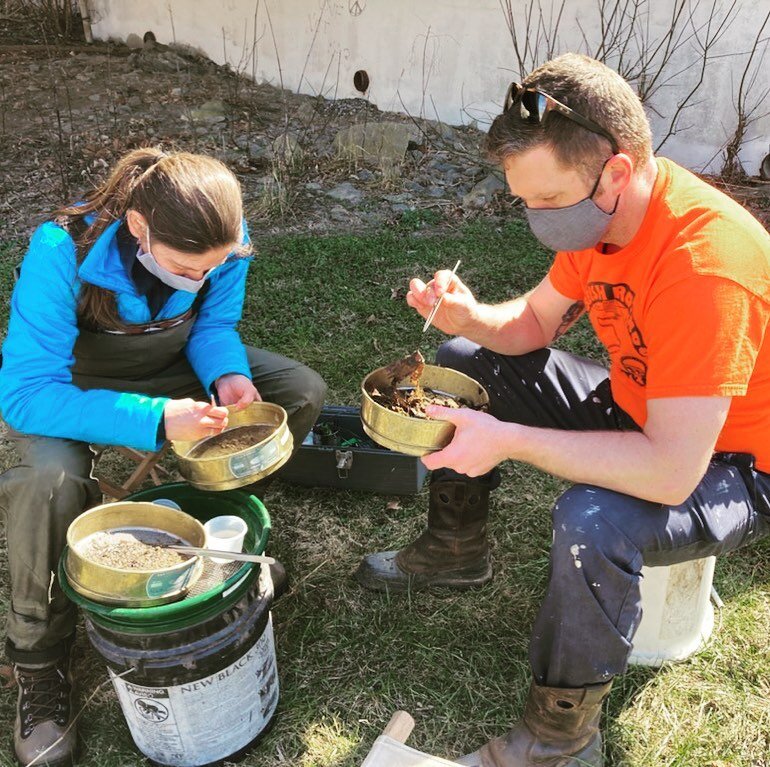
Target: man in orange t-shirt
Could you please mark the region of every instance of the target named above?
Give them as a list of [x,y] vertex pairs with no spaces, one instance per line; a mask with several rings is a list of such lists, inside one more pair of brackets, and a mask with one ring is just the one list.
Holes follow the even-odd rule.
[[[513,729],[458,762],[479,767],[571,767],[602,764],[599,713],[616,674],[624,673],[641,613],[639,584],[642,565],[666,565],[723,553],[770,532],[770,235],[741,206],[673,162],[653,157],[650,127],[638,98],[623,79],[600,62],[571,53],[543,65],[507,93],[504,112],[492,123],[487,144],[490,155],[502,164],[512,194],[522,199],[533,234],[557,253],[550,272],[526,295],[496,306],[480,304],[460,279],[440,270],[428,284],[412,279],[406,302],[425,317],[442,294],[444,298],[433,324],[456,338],[441,346],[436,361],[471,375],[489,390],[489,413],[432,407],[429,414],[455,423],[455,436],[447,448],[422,458],[432,473],[427,530],[405,549],[365,556],[355,576],[364,587],[380,590],[479,585],[491,577],[486,528],[489,492],[497,485],[496,466],[505,459],[521,460],[575,483],[554,505],[549,587],[531,633],[530,660],[533,676],[524,716]],[[585,312],[609,353],[610,368],[548,346]]]

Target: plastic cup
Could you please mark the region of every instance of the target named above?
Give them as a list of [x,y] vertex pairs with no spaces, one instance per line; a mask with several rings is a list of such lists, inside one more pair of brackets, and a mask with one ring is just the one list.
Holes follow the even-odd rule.
[[[212,518],[203,525],[206,535],[206,548],[235,552],[241,552],[248,527],[246,523],[241,517],[234,515],[226,515]],[[221,564],[232,560],[215,557],[211,557],[212,561]]]

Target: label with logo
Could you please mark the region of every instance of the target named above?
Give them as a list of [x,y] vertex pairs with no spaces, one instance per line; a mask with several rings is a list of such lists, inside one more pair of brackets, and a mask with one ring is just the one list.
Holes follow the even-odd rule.
[[255,644],[235,662],[210,675],[184,684],[158,688],[132,684],[129,675],[119,677],[110,669],[110,675],[131,734],[137,747],[148,758],[173,767],[192,767],[226,758],[245,746],[260,734],[274,714],[278,702],[279,690],[272,623],[270,615],[265,630]]

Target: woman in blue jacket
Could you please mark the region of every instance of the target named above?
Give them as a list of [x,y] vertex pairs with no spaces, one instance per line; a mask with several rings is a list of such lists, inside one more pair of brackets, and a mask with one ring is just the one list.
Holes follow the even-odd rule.
[[24,765],[55,743],[45,756],[46,764],[67,763],[75,749],[74,727],[66,732],[73,716],[68,655],[76,614],[57,583],[57,565],[69,523],[85,509],[101,501],[100,490],[92,477],[93,443],[126,445],[145,450],[157,450],[165,439],[194,440],[220,431],[226,426],[227,404],[242,407],[262,398],[285,407],[295,442],[298,446],[316,419],[324,398],[325,384],[314,371],[282,356],[243,345],[237,331],[244,299],[249,243],[243,222],[241,191],[236,177],[221,163],[205,156],[140,148],[128,154],[117,165],[106,183],[78,204],[64,208],[34,233],[12,299],[10,321],[0,371],[0,409],[22,461],[0,477],[0,502],[7,510],[7,531],[11,592],[6,651],[19,680],[19,704],[14,737],[16,755]]

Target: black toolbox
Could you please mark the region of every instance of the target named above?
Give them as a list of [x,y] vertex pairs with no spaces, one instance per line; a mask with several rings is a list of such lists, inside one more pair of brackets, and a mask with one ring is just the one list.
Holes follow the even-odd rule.
[[324,406],[313,430],[306,437],[298,451],[279,473],[281,479],[306,486],[329,487],[368,491],[385,494],[413,494],[419,492],[427,475],[427,470],[418,457],[392,451],[373,442],[363,430],[359,408],[346,406]]

